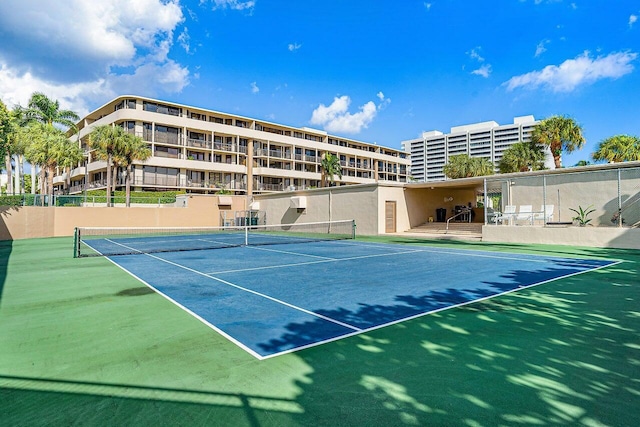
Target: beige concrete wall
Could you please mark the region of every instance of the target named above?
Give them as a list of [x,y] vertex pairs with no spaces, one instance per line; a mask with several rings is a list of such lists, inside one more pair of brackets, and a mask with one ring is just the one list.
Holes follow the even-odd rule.
[[55,213],[53,209],[38,207],[29,206],[25,207],[0,207],[0,240],[12,240],[42,237],[53,237],[55,225]]
[[[260,204],[259,210],[266,211],[267,224],[294,223],[313,222],[333,220],[356,220],[358,234],[367,235],[373,235],[378,233],[379,226],[378,221],[378,186],[370,184],[317,189],[262,195],[255,195],[254,200]],[[303,210],[292,209],[290,205],[292,197],[307,197],[307,208]]]
[[218,196],[194,195],[186,195],[186,207],[110,207],[36,207],[0,208],[0,240],[12,240],[41,237],[72,236],[75,227],[178,227],[201,226],[220,226],[220,214],[221,210],[233,211],[246,209],[246,198],[241,196],[224,196],[231,197],[232,205],[218,206]]
[[546,244],[595,247],[603,247],[627,249],[640,249],[640,229],[636,228],[601,227],[579,227],[575,226],[563,227],[506,226],[489,226],[483,226],[482,238],[483,242],[515,243],[524,244]]
[[385,204],[388,201],[396,201],[396,232],[402,232],[411,228],[409,218],[407,202],[405,196],[406,192],[403,187],[393,186],[387,186],[381,185],[378,189],[378,227],[377,232],[380,234],[384,234],[386,229]]

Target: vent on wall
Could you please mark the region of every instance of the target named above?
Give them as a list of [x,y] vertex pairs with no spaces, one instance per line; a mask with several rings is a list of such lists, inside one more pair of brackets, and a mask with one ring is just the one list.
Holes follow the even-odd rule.
[[233,200],[231,196],[218,196],[218,206],[231,206],[232,204],[232,200]]
[[295,197],[291,197],[290,202],[290,208],[302,210],[307,208],[307,198],[303,196],[299,196]]

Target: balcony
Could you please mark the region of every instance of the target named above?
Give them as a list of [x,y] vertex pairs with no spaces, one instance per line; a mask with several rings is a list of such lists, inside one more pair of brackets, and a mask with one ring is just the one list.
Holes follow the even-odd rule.
[[261,191],[283,191],[283,185],[282,183],[278,184],[264,183],[258,183],[256,187],[256,190]]
[[156,157],[159,157],[175,159],[181,159],[183,158],[182,153],[172,154],[174,153],[169,153],[161,151],[157,151],[152,154]]
[[224,151],[234,152],[235,144],[231,143],[223,142],[219,142],[217,141],[213,143],[213,147],[215,150]]
[[207,149],[211,149],[212,145],[211,141],[209,141],[197,139],[188,138],[187,141],[187,146],[189,147]]
[[157,143],[182,146],[183,142],[180,135],[172,134],[164,132],[155,132],[154,142]]
[[180,179],[176,176],[151,175],[149,176],[145,176],[141,179],[139,178],[135,179],[134,185],[151,185],[167,187],[176,187],[181,185]]

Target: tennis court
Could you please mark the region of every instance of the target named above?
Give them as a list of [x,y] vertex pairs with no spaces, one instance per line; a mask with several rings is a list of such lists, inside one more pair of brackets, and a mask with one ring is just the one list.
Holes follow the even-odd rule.
[[[279,226],[276,230],[245,227],[238,230],[180,230],[176,231],[104,230],[96,238],[85,240],[83,244],[102,254],[110,254],[111,261],[257,358],[264,359],[359,334],[434,312],[612,265],[617,261],[602,259],[581,259],[466,250],[437,249],[393,244],[359,242],[348,239],[352,225],[348,223],[314,224],[286,230]],[[327,241],[321,235],[321,229],[330,230]],[[250,230],[254,234],[248,246]]]
[[[638,311],[640,262],[638,251],[539,245],[519,245],[430,241],[386,236],[317,244],[380,246],[400,252],[415,250],[425,258],[442,254],[449,263],[455,253],[465,254],[465,263],[454,262],[446,279],[465,277],[468,289],[476,282],[490,281],[466,263],[474,253],[489,267],[501,256],[551,262],[513,274],[522,276],[534,272],[584,260],[616,259],[624,261],[616,265],[566,277],[482,301],[434,313],[278,357],[259,360],[103,257],[72,259],[70,237],[0,242],[0,425],[226,425],[251,426],[356,425],[587,425],[636,426],[640,421],[638,380],[640,315]],[[380,285],[381,277],[393,277],[400,287],[405,273],[396,267],[380,274],[366,272],[370,286],[357,290],[359,298]],[[407,302],[411,307],[420,294],[382,306],[361,307],[373,318]],[[342,286],[347,271],[330,262],[331,287]],[[205,272],[213,273],[226,250],[212,251]],[[202,251],[189,251],[181,256],[200,257]],[[247,269],[253,260],[245,259],[239,268]],[[241,253],[266,252],[246,247]],[[175,256],[179,253],[156,253],[157,257]],[[417,260],[402,268],[413,271]],[[144,258],[148,255],[134,255],[123,259]],[[393,288],[391,296],[405,294]]]

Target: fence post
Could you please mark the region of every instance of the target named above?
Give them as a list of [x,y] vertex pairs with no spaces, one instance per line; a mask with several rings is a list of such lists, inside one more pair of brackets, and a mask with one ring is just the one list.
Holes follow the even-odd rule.
[[623,223],[622,214],[622,210],[621,189],[621,170],[619,167],[617,170],[617,184],[618,206],[618,227],[622,227]]
[[488,225],[488,207],[487,186],[487,180],[485,177],[483,180],[483,187],[484,201],[483,205],[484,211],[484,225]]
[[547,190],[546,181],[546,175],[543,175],[543,227],[547,226],[547,201],[546,188]]

